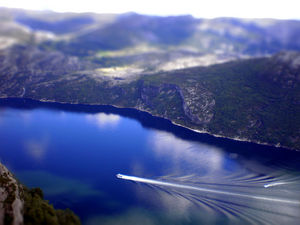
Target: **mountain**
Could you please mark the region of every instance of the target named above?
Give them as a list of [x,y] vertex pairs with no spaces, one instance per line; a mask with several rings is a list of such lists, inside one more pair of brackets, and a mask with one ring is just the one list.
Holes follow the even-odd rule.
[[[106,66],[115,66],[116,62],[128,65],[135,64],[137,58],[148,56],[147,61],[156,69],[165,69],[171,64],[177,64],[181,67],[199,66],[237,59],[269,55],[284,50],[300,50],[300,42],[297,38],[300,34],[300,22],[296,20],[250,19],[227,18],[205,19],[200,19],[189,16],[174,16],[164,17],[140,15],[135,13],[118,14],[101,14],[85,13],[81,14],[71,13],[58,13],[47,11],[38,12],[0,8],[1,16],[0,21],[1,25],[0,30],[0,45],[7,46],[14,44],[33,44],[44,50],[60,51],[69,55],[84,57]],[[154,61],[158,57],[160,63]],[[154,59],[148,60],[152,55]]]
[[0,36],[2,41],[0,45],[0,98],[15,97],[78,104],[102,104],[134,108],[168,119],[175,123],[185,127],[219,136],[286,147],[300,150],[300,96],[299,79],[300,67],[300,43],[298,39],[300,32],[300,21],[263,19],[259,20],[229,18],[207,19],[197,19],[190,16],[166,17],[148,16],[131,13],[119,15],[77,14],[60,14],[52,12],[35,12],[6,9],[2,9]]
[[[300,52],[282,52],[273,56],[235,61],[204,67],[196,67],[170,71],[145,74],[129,74],[125,75],[116,70],[109,74],[101,71],[97,74],[87,70],[92,65],[86,66],[86,62],[57,54],[52,57],[47,53],[24,48],[16,48],[12,51],[0,54],[3,58],[0,63],[2,77],[0,85],[1,97],[20,97],[59,102],[89,104],[107,104],[122,107],[128,107],[150,112],[151,114],[165,118],[186,127],[221,136],[248,140],[299,149],[300,145],[299,133],[300,91],[299,83],[300,77]],[[11,55],[17,57],[7,59]]]

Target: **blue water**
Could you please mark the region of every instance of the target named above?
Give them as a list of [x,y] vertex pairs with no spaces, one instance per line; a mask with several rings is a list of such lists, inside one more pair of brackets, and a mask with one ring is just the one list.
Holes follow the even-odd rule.
[[[153,117],[148,114],[128,109],[117,109],[107,106],[98,107],[65,105],[50,103],[42,103],[26,100],[11,99],[0,101],[0,159],[16,176],[20,181],[29,187],[41,187],[47,199],[57,208],[69,208],[79,215],[83,224],[205,224],[299,224],[300,218],[300,152],[219,138],[203,134],[197,134],[186,129],[173,125],[168,121]],[[119,179],[115,176],[119,173],[162,182],[162,185]],[[183,185],[191,188],[179,188]]]

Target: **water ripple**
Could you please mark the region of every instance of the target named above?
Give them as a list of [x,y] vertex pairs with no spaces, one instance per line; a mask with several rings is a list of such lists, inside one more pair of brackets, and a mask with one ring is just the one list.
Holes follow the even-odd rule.
[[[228,177],[220,179],[220,183],[216,183],[204,182],[202,177],[198,179],[196,175],[191,174],[177,177],[173,175],[169,175],[154,179],[143,178],[124,175],[120,178],[141,183],[155,191],[161,196],[161,202],[167,196],[171,196],[174,200],[172,204],[180,204],[181,200],[190,202],[194,211],[200,210],[226,218],[234,224],[260,224],[264,225],[271,224],[296,224],[300,219],[300,181],[300,177],[295,177],[287,175],[276,177],[272,175],[259,175],[249,174],[242,177],[232,176],[228,181]],[[188,211],[191,212],[190,208]]]

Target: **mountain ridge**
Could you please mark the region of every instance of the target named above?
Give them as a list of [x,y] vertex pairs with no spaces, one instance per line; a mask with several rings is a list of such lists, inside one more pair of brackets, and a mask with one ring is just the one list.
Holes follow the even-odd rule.
[[[298,134],[299,130],[298,117],[300,108],[298,99],[300,93],[299,82],[300,67],[294,63],[295,56],[289,60],[289,54],[300,55],[300,53],[292,52],[282,52],[272,57],[239,60],[206,67],[196,67],[177,70],[140,75],[129,81],[120,80],[115,77],[96,78],[76,69],[68,75],[53,74],[47,76],[41,80],[35,80],[27,73],[15,76],[13,71],[9,81],[7,80],[0,85],[1,97],[20,97],[66,103],[95,104],[113,105],[118,107],[135,108],[170,120],[174,123],[191,129],[201,131],[215,135],[230,138],[251,140],[258,143],[266,143],[291,148],[299,149],[300,140]],[[16,86],[7,87],[7,82]]]
[[300,33],[300,21],[223,18],[211,19],[196,19],[190,16],[166,17],[148,16],[132,13],[120,15],[77,14],[4,10],[0,23],[0,94],[1,98],[20,97],[59,102],[89,104],[102,104],[139,109],[170,120],[175,123],[188,128],[226,137],[243,139],[300,149],[299,87],[300,43],[297,38]]

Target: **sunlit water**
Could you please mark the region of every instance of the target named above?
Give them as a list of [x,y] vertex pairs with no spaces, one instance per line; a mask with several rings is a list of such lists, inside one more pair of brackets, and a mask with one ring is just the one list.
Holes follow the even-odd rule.
[[20,181],[30,187],[41,187],[47,199],[57,208],[70,208],[78,214],[84,224],[249,224],[299,224],[300,218],[300,152],[217,138],[201,134],[196,134],[185,129],[174,126],[168,122],[133,110],[120,110],[109,107],[93,107],[50,104],[40,104],[31,101],[9,100],[0,100],[0,159],[16,176]]

